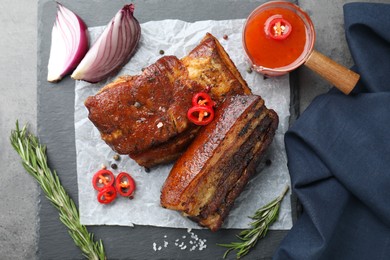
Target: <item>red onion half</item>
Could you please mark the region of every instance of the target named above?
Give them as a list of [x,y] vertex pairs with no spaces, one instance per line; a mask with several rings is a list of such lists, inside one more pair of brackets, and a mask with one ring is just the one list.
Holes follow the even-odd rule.
[[48,73],[47,80],[50,82],[56,82],[60,80],[74,69],[86,54],[88,49],[88,41],[87,28],[84,22],[74,13],[57,2],[57,13],[56,20],[52,29],[52,34],[50,54],[48,65]]
[[130,59],[133,55],[140,39],[141,31],[140,25],[133,15],[134,9],[134,4],[130,4],[124,6],[113,18],[99,37],[87,53],[71,76],[74,79],[79,80],[83,80],[88,82],[95,83],[100,81],[115,73],[123,67]]

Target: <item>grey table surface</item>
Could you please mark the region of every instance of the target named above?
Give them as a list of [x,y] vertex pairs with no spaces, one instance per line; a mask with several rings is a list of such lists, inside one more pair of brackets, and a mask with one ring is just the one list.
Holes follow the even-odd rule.
[[[38,259],[38,228],[40,220],[38,214],[39,202],[39,188],[32,178],[26,174],[21,165],[18,157],[9,144],[9,135],[15,124],[16,118],[22,123],[29,123],[31,131],[36,132],[37,126],[37,42],[38,2],[29,0],[1,0],[0,5],[1,36],[0,43],[0,89],[2,94],[0,98],[0,162],[2,166],[0,187],[2,192],[2,198],[0,202],[0,259]],[[345,3],[357,1],[341,0],[315,1],[299,0],[299,5],[309,13],[315,25],[317,36],[315,48],[340,63],[348,67],[353,64],[344,36],[342,7]],[[316,96],[327,91],[331,86],[317,75],[303,67],[298,70],[299,80],[300,111],[304,110]],[[389,0],[363,1],[366,2],[374,2],[389,3]]]

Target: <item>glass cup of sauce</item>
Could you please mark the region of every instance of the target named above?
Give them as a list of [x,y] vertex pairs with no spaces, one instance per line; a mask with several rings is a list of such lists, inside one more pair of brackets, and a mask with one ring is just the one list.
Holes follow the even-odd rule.
[[314,48],[316,36],[313,24],[308,14],[295,4],[285,1],[271,1],[261,5],[252,12],[248,17],[245,24],[242,37],[243,41],[243,45],[246,55],[250,62],[253,70],[268,76],[281,76],[297,68],[303,64],[323,77],[344,93],[349,94],[356,84],[360,76],[354,72],[346,68],[318,52]]
[[315,40],[315,34],[314,27],[308,15],[297,6],[289,2],[279,1],[272,1],[264,4],[255,9],[248,17],[244,27],[243,36],[243,45],[247,56],[251,63],[253,69],[258,72],[270,76],[279,76],[287,73],[297,68],[305,62],[313,49]]

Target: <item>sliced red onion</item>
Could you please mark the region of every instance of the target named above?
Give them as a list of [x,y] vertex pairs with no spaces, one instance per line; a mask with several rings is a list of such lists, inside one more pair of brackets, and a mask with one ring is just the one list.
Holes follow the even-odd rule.
[[56,82],[60,80],[74,69],[86,54],[88,49],[88,41],[87,28],[84,22],[74,13],[57,2],[57,13],[56,20],[52,29],[52,34],[50,54],[48,65],[48,75],[47,80],[50,82]]
[[124,6],[113,18],[87,53],[71,76],[73,79],[82,80],[93,83],[98,82],[112,75],[118,71],[128,62],[135,52],[137,46],[140,39],[141,31],[140,25],[133,15],[134,9],[134,4],[130,4]]

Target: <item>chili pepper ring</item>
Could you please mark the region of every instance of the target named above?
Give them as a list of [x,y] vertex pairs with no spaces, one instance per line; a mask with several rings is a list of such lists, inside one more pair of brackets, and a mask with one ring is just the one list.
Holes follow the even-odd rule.
[[197,105],[213,107],[215,106],[215,103],[207,93],[203,92],[198,92],[200,93],[195,94],[192,99],[192,106],[199,106]]
[[121,196],[126,197],[131,197],[133,194],[136,188],[136,185],[134,180],[129,174],[125,172],[121,172],[116,178],[115,183],[115,187],[117,191]]
[[112,186],[107,186],[103,188],[103,189],[98,192],[97,199],[99,203],[104,204],[108,204],[115,200],[116,196],[117,198],[117,193],[116,189]]
[[201,106],[197,105],[199,106],[194,106],[189,109],[187,115],[188,119],[192,122],[197,125],[206,125],[210,123],[213,120],[214,116],[214,110],[211,108],[207,106]]
[[197,125],[206,125],[210,123],[213,119],[214,117],[214,111],[213,107],[216,105],[215,103],[207,93],[203,92],[198,92],[200,93],[195,94],[192,99],[192,107],[188,110],[187,114],[187,118],[193,123]]
[[104,169],[102,169],[95,173],[92,180],[92,183],[95,190],[99,191],[108,186],[112,186],[114,183],[115,178],[112,172],[108,170]]
[[292,30],[292,25],[285,19],[284,19],[282,15],[274,15],[270,17],[266,20],[265,27],[265,33],[270,37],[275,40],[283,40],[287,38],[290,34]]

